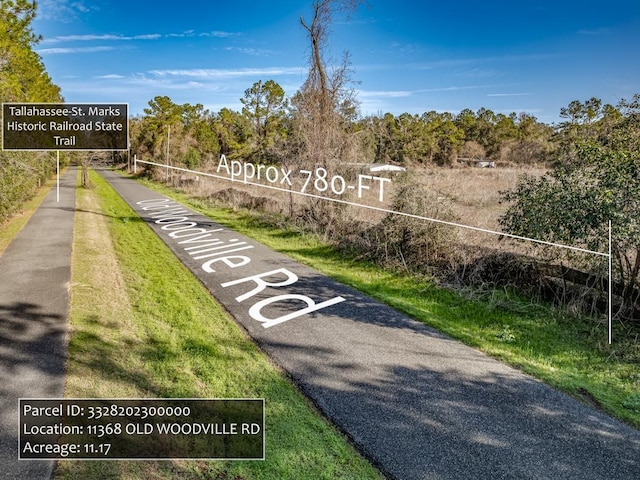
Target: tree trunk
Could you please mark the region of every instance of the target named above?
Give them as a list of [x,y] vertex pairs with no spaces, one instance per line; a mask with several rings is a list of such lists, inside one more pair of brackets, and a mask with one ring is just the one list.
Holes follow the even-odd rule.
[[85,160],[81,162],[81,186],[84,188],[91,188],[91,184],[89,179],[88,162],[89,161]]

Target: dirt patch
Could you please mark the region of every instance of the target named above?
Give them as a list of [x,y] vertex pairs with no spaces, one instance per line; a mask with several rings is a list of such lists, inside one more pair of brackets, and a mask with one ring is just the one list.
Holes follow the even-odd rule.
[[140,342],[135,331],[132,309],[113,246],[108,224],[108,217],[101,211],[97,195],[92,190],[78,189],[72,262],[71,315],[72,336],[65,395],[73,397],[109,397],[116,391],[138,397],[139,392],[124,379],[118,378],[111,373],[117,368],[107,368],[101,363],[123,345],[132,345]]
[[105,214],[101,211],[97,197],[91,190],[85,190],[78,195],[76,215],[76,240],[87,250],[83,253],[92,258],[91,267],[86,272],[86,278],[89,287],[96,292],[107,291],[111,294],[108,299],[98,295],[94,300],[114,311],[121,310],[130,310],[129,300],[125,290],[121,272],[115,254],[106,220]]
[[590,394],[587,390],[581,387],[582,388],[579,388],[577,392],[579,396],[585,403],[594,408],[597,409],[601,410],[601,405],[594,396]]

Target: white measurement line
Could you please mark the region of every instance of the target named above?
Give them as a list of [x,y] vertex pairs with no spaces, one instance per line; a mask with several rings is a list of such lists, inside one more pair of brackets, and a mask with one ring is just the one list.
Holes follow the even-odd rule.
[[60,194],[60,168],[59,155],[59,151],[56,151],[56,202],[59,202]]
[[396,211],[384,208],[361,204],[344,200],[326,197],[310,193],[297,191],[280,187],[252,182],[247,181],[240,179],[235,179],[225,176],[191,170],[179,167],[169,166],[157,163],[135,159],[135,162],[143,163],[176,170],[240,183],[288,193],[292,193],[303,196],[325,200],[372,210],[380,212],[393,214],[451,226],[521,240],[529,241],[537,243],[601,256],[605,257],[609,257],[610,253],[604,253],[573,246],[555,243],[512,234],[442,220],[403,212]]
[[196,171],[179,167],[170,166],[148,161],[138,160],[134,155],[134,174],[137,162],[195,174],[259,187],[329,201],[358,207],[385,213],[393,214],[451,226],[525,241],[601,256],[608,258],[608,343],[612,345],[612,239],[611,220],[609,224],[608,253],[599,252],[578,247],[550,242],[532,238],[505,233],[477,227],[403,212],[399,212],[384,208],[360,204],[352,202],[294,190],[236,179],[214,174]]
[[609,219],[608,226],[608,290],[608,343],[611,344],[612,342],[612,223]]

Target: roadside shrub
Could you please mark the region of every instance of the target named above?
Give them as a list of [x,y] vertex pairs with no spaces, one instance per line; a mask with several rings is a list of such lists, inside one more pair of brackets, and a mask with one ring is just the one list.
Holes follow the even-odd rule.
[[458,220],[449,205],[434,193],[425,189],[423,185],[407,176],[399,183],[390,210],[406,214],[387,214],[385,218],[369,232],[372,248],[370,256],[380,262],[422,273],[431,273],[434,268],[447,268],[456,263],[456,245],[458,240],[456,229],[450,226],[409,216],[413,215],[451,222]]
[[46,179],[50,177],[55,165],[48,157],[40,153],[26,152],[0,152],[0,223],[15,213],[25,201],[29,200],[34,195],[37,188],[43,184]]
[[[503,199],[511,204],[499,221],[507,232],[557,243],[577,246],[598,252],[606,253],[608,248],[608,221],[612,222],[612,248],[614,271],[614,282],[621,287],[617,293],[622,306],[620,313],[631,315],[640,310],[640,226],[637,220],[640,209],[640,151],[628,149],[629,142],[625,144],[625,148],[617,148],[612,144],[599,144],[593,141],[576,143],[576,158],[573,162],[559,165],[554,171],[540,178],[523,177],[514,190],[503,193]],[[602,269],[602,258],[593,256],[588,269],[593,270]]]

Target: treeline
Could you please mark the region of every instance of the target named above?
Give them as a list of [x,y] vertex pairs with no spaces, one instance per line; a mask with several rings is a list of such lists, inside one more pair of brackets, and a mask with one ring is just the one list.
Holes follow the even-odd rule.
[[[559,133],[558,156],[562,161],[545,175],[539,178],[522,176],[514,190],[503,195],[509,206],[500,223],[507,232],[557,243],[581,246],[592,251],[606,253],[611,248],[617,315],[640,320],[640,225],[637,218],[640,207],[640,94],[636,94],[631,100],[623,100],[615,107],[603,105],[596,98],[583,103],[574,100],[561,114],[567,119]],[[597,289],[604,285],[605,269],[601,259],[591,256],[588,268],[595,273],[589,282]]]
[[[132,121],[133,145],[138,155],[151,157],[160,162],[195,169],[205,167],[207,162],[222,155],[265,163],[321,165],[329,171],[343,163],[392,163],[409,166],[452,166],[458,157],[483,158],[514,165],[547,165],[549,173],[541,177],[522,176],[514,191],[502,193],[506,210],[500,221],[505,232],[606,253],[608,248],[608,221],[612,220],[612,251],[616,302],[620,317],[640,316],[640,232],[637,221],[640,199],[640,94],[611,106],[596,98],[572,102],[560,111],[562,123],[550,127],[528,114],[501,115],[486,109],[461,111],[457,114],[430,112],[420,115],[404,113],[356,118],[349,102],[333,109],[334,115],[302,110],[299,97],[287,99],[277,82],[258,82],[244,92],[242,112],[225,108],[214,114],[199,105],[177,105],[167,97],[154,97],[144,115]],[[549,269],[534,274],[519,258],[492,258],[489,252],[480,261],[481,269],[469,264],[461,268],[456,236],[446,229],[390,216],[374,227],[344,216],[343,210],[332,204],[313,202],[288,213],[292,221],[301,222],[335,243],[355,248],[363,255],[409,264],[416,270],[431,272],[445,265],[454,266],[454,271],[477,272],[480,283],[496,282],[538,291],[543,287],[566,300],[568,284],[580,276],[591,286],[601,285],[606,276],[600,256],[578,261],[558,251],[545,252],[545,262],[573,265],[581,271],[561,270],[570,276],[548,282]],[[427,197],[418,179],[397,189],[392,209],[420,215],[448,216],[446,209],[434,198]],[[576,288],[577,296],[598,303],[604,290],[597,287],[587,298],[582,285]],[[321,118],[329,118],[332,128],[321,123]],[[335,139],[330,145],[322,141],[327,137]],[[312,135],[323,124],[323,133]]]
[[[62,102],[60,90],[49,77],[40,58],[33,48],[40,41],[40,37],[33,32],[31,25],[36,13],[36,3],[25,0],[3,0],[0,4],[0,102]],[[0,222],[16,211],[24,201],[31,197],[38,186],[46,179],[50,177],[55,168],[55,164],[47,154],[39,153],[1,151],[0,156]]]
[[[616,105],[604,104],[598,99],[592,98],[584,102],[573,101],[559,113],[563,121],[557,125],[547,125],[528,113],[497,114],[484,107],[475,112],[467,108],[456,114],[431,111],[420,114],[403,113],[397,116],[389,113],[361,118],[342,117],[342,132],[351,147],[346,152],[350,158],[328,158],[328,162],[390,163],[404,165],[454,166],[458,158],[491,160],[503,165],[550,165],[565,161],[573,143],[580,140],[607,136],[627,115],[629,103],[623,100]],[[195,168],[222,154],[230,158],[240,158],[268,163],[290,162],[308,133],[296,128],[296,110],[276,81],[257,82],[245,91],[245,96],[240,99],[245,107],[240,111],[224,108],[217,112],[206,110],[202,104],[176,104],[168,96],[158,96],[150,101],[144,115],[134,118],[131,123],[132,148],[138,155],[171,161],[173,165]]]
[[[299,90],[289,98],[274,80],[256,82],[245,90],[240,111],[225,108],[213,113],[199,104],[177,104],[166,96],[154,97],[142,115],[130,120],[131,149],[140,157],[192,169],[204,168],[221,155],[256,162],[302,168],[321,167],[331,174],[346,163],[390,163],[407,166],[456,166],[458,158],[487,159],[507,165],[544,165],[550,167],[548,175],[538,178],[524,176],[513,191],[504,194],[507,211],[500,220],[505,232],[582,247],[603,253],[608,247],[608,221],[612,221],[612,257],[620,311],[640,317],[640,232],[637,220],[640,196],[640,94],[611,106],[596,98],[573,101],[560,110],[561,123],[548,126],[527,113],[502,114],[483,108],[475,112],[467,108],[456,114],[431,111],[420,114],[384,114],[362,117],[358,113],[358,102],[351,85],[348,54],[339,65],[327,65],[324,59],[328,29],[339,6],[355,8],[361,1],[320,0],[314,3],[312,20],[299,19],[309,39],[309,75]],[[377,252],[379,248],[408,266],[430,272],[434,265],[456,264],[455,238],[419,224],[398,224],[398,219],[389,217],[373,227],[346,216],[343,206],[310,199],[305,205],[290,206],[289,217],[305,223],[338,243],[359,244],[363,252]],[[36,12],[35,2],[24,0],[4,0],[0,5],[0,101],[4,102],[62,102],[59,88],[52,82],[34,48],[40,39],[30,27]],[[54,166],[48,154],[3,151],[0,155],[0,221],[13,213],[53,171]],[[424,215],[426,210],[443,211],[437,199],[426,197],[418,180],[399,187],[392,208]],[[602,277],[601,265],[584,266],[597,277]]]

